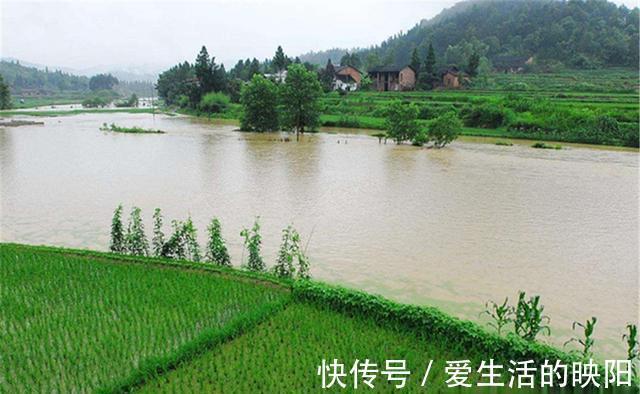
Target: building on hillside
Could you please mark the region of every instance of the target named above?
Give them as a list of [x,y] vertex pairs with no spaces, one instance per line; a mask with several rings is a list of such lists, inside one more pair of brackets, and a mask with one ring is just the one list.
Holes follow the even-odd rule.
[[369,69],[369,75],[372,81],[372,85],[375,90],[382,91],[390,91],[413,90],[416,84],[416,71],[410,66],[380,66]]
[[461,87],[461,81],[462,73],[455,67],[451,67],[444,71],[441,75],[441,80],[442,86],[446,89],[456,89]]
[[287,74],[287,70],[282,70],[275,73],[266,73],[265,72],[264,77],[273,81],[277,83],[284,83],[286,80]]
[[493,59],[493,66],[495,70],[499,72],[510,73],[516,73],[523,72],[526,65],[532,65],[534,60],[532,56],[499,56]]
[[356,68],[349,65],[343,66],[338,66],[334,68],[333,90],[354,91],[358,89],[360,85],[362,79],[362,75],[360,71]]

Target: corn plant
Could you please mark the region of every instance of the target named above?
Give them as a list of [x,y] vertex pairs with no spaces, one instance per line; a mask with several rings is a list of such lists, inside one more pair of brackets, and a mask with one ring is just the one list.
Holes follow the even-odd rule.
[[221,223],[217,218],[213,218],[208,228],[208,233],[209,237],[207,246],[206,257],[207,260],[221,266],[231,266],[230,257],[224,240],[221,231]]
[[626,327],[629,332],[621,336],[626,343],[627,347],[627,359],[631,362],[634,374],[634,376],[638,377],[638,366],[640,359],[640,353],[638,337],[638,330],[636,324],[628,324]]
[[124,234],[122,220],[122,206],[121,204],[116,207],[112,220],[111,229],[111,239],[109,248],[111,252],[119,253],[123,253],[125,250]]
[[582,346],[582,351],[580,352],[583,359],[587,360],[593,357],[592,347],[593,347],[595,340],[593,339],[593,335],[595,327],[597,321],[596,317],[592,317],[589,321],[588,319],[584,324],[574,321],[571,328],[575,331],[576,327],[582,328],[584,335],[584,339],[580,338],[574,337],[565,342],[565,347],[568,343],[575,342]]
[[176,259],[186,259],[186,244],[184,234],[184,225],[181,221],[173,220],[172,223],[172,233],[168,240],[164,243],[161,255],[164,257]]
[[550,335],[551,331],[548,325],[550,318],[543,314],[544,306],[540,305],[540,296],[531,296],[528,301],[525,299],[526,293],[522,291],[519,294],[519,298],[515,313],[514,326],[516,334],[529,341],[534,341],[536,337],[539,333]]
[[499,305],[493,301],[488,301],[485,305],[485,310],[480,314],[485,314],[489,316],[494,321],[486,323],[491,327],[497,330],[498,335],[500,335],[504,327],[509,324],[513,322],[513,318],[515,311],[513,306],[508,305],[508,297],[506,297],[503,303]]
[[244,239],[244,245],[249,253],[248,261],[246,265],[247,268],[252,271],[264,271],[266,268],[264,261],[261,255],[261,236],[259,232],[260,230],[259,219],[257,217],[251,230],[246,228],[242,230],[240,234]]
[[141,209],[137,207],[133,207],[131,211],[130,217],[125,238],[125,243],[127,252],[133,255],[144,256],[148,255],[148,250],[149,248],[147,239],[144,231],[144,227],[141,216]]
[[163,219],[160,208],[156,208],[153,215],[154,225],[153,231],[152,246],[153,255],[157,257],[161,256],[163,248],[165,243],[164,234],[162,230],[163,223]]
[[297,277],[300,279],[311,279],[310,270],[310,262],[308,256],[305,255],[304,251],[299,250],[297,254],[298,266],[298,273]]
[[186,249],[186,259],[197,262],[200,261],[200,248],[197,239],[197,231],[194,225],[190,216],[189,216],[183,225],[183,233]]
[[299,233],[289,225],[282,232],[282,242],[275,265],[274,264],[273,271],[275,275],[282,278],[292,278],[295,274],[294,259],[298,252],[299,246]]

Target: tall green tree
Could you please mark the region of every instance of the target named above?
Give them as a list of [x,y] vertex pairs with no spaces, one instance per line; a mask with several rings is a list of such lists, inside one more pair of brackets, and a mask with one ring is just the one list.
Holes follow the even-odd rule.
[[274,67],[274,71],[279,73],[280,72],[284,71],[287,67],[289,63],[289,61],[283,50],[281,46],[278,46],[276,52],[272,61],[272,66]]
[[432,89],[437,81],[436,70],[436,63],[437,61],[434,48],[432,43],[430,43],[427,52],[423,65],[420,70],[418,84],[421,89]]
[[90,78],[89,82],[89,86],[90,90],[94,91],[103,90],[110,90],[114,88],[119,82],[117,78],[110,74],[98,74]]
[[333,83],[335,74],[335,68],[332,63],[330,58],[328,59],[325,68],[320,71],[319,76],[323,90],[327,92],[331,91],[333,87]]
[[420,60],[417,47],[416,49],[415,47],[412,52],[411,57],[410,65],[414,70],[417,74],[419,74],[420,68]]
[[1,74],[0,77],[0,109],[8,109],[12,107],[10,91],[8,86],[4,81],[4,80]]
[[278,90],[276,84],[260,74],[255,74],[247,85],[242,89],[241,98],[241,103],[243,107],[243,112],[241,118],[241,129],[247,131],[256,131],[260,132],[269,131],[275,131],[279,129],[278,108]]
[[281,89],[282,119],[282,125],[287,129],[295,132],[298,140],[300,134],[308,130],[313,130],[320,124],[320,111],[319,100],[322,94],[322,89],[316,73],[307,70],[304,66],[297,64],[293,64],[289,66],[286,80]]
[[473,52],[469,58],[466,71],[471,77],[476,77],[478,74],[478,68],[480,64],[480,57],[478,53],[477,52]]

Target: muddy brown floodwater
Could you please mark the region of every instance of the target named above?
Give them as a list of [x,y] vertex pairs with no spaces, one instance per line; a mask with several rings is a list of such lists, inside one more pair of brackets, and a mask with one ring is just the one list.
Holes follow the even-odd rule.
[[[361,135],[319,133],[304,136],[300,142],[280,142],[278,135],[235,132],[233,126],[207,124],[179,116],[97,113],[41,119],[46,124],[0,129],[0,240],[106,250],[112,211],[118,203],[142,207],[148,232],[151,228],[152,209],[162,207],[166,222],[192,215],[204,245],[206,224],[213,215],[220,217],[234,264],[239,265],[243,255],[240,231],[260,215],[266,261],[273,265],[283,227],[291,223],[299,230],[310,255],[314,278],[376,293],[404,302],[437,306],[457,316],[479,321],[485,300],[516,299],[518,290],[539,295],[552,322],[553,339],[544,339],[559,346],[571,333],[571,322],[597,316],[596,347],[599,357],[623,357],[622,335],[627,322],[638,322],[638,153],[572,147],[564,150],[542,150],[520,145],[510,147],[459,141],[440,151],[378,143],[378,139]],[[117,134],[98,130],[103,122],[166,130],[164,135]]]

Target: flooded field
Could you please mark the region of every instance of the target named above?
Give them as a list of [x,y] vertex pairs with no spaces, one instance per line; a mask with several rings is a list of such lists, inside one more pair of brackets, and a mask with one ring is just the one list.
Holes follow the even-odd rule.
[[[378,293],[403,302],[436,305],[457,316],[477,320],[486,300],[516,299],[518,290],[541,295],[546,314],[552,317],[553,343],[559,345],[571,334],[571,322],[597,316],[596,349],[601,357],[623,357],[622,336],[626,322],[638,321],[638,153],[574,147],[562,150],[533,149],[526,145],[500,146],[478,142],[457,142],[442,151],[379,143],[375,137],[334,132],[305,135],[300,142],[282,142],[278,134],[239,133],[233,125],[215,125],[179,116],[139,114],[90,114],[36,119],[46,124],[0,129],[0,240],[107,250],[112,210],[120,203],[141,206],[150,233],[153,208],[162,207],[166,222],[192,215],[203,245],[207,221],[214,216],[220,217],[234,264],[239,266],[243,253],[240,231],[260,215],[267,264],[273,264],[283,228],[292,223],[298,229],[308,247],[314,278]],[[133,135],[99,131],[103,122],[165,130],[163,135]]]

